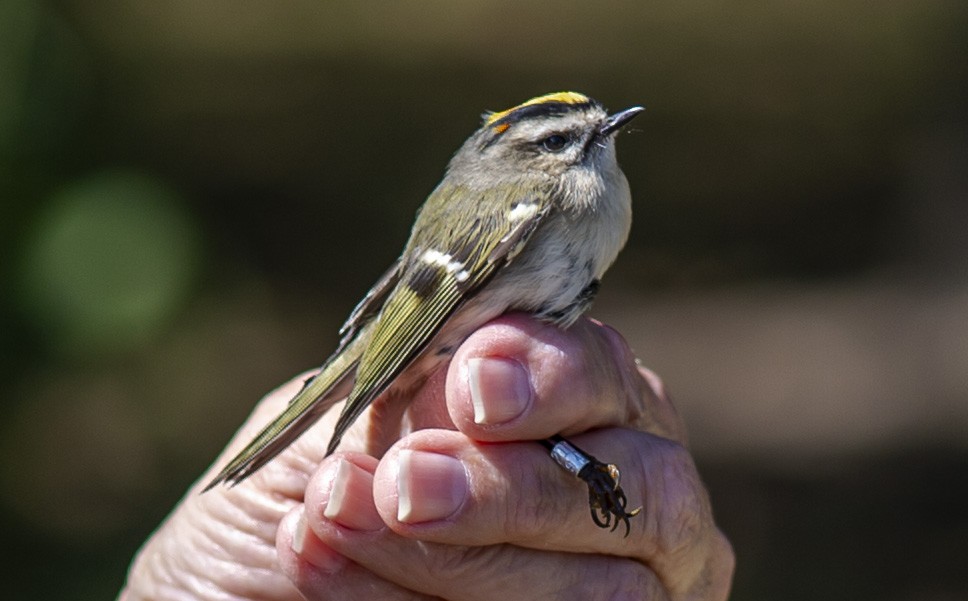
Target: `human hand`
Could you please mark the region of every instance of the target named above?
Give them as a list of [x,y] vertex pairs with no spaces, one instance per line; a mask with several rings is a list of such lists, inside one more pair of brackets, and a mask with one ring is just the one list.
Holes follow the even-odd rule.
[[[713,523],[706,496],[684,444],[683,426],[654,375],[639,368],[616,332],[585,320],[565,333],[522,316],[508,316],[483,327],[460,348],[450,368],[441,370],[417,392],[408,414],[414,432],[392,447],[380,461],[355,451],[362,443],[350,435],[341,448],[349,449],[319,463],[336,412],[240,487],[189,495],[143,549],[131,571],[124,598],[161,597],[185,592],[199,598],[229,593],[244,598],[277,599],[306,598],[469,599],[500,597],[602,599],[620,598],[725,599],[734,560],[727,541]],[[631,504],[644,504],[643,515],[632,519],[632,533],[628,538],[596,528],[590,518],[584,485],[558,468],[538,444],[493,442],[541,439],[557,432],[578,434],[571,439],[594,454],[620,466]],[[233,452],[298,390],[299,382],[290,382],[263,402],[226,454]],[[525,387],[506,376],[526,369]],[[481,357],[500,357],[496,363],[473,361]],[[508,402],[524,395],[524,405]]]
[[[566,332],[517,314],[498,319],[479,330],[459,349],[446,373],[441,371],[418,392],[411,405],[416,431],[400,440],[380,460],[349,450],[326,459],[308,483],[304,505],[288,513],[276,539],[281,566],[308,599],[374,598],[387,599],[669,599],[722,600],[728,595],[734,560],[729,543],[713,522],[707,495],[685,445],[685,430],[656,376],[638,366],[624,341],[614,330],[585,319]],[[590,517],[585,485],[554,465],[543,448],[533,442],[561,432],[594,455],[620,466],[631,508],[641,502],[644,512],[632,520],[628,538],[595,526]],[[446,405],[447,417],[433,409]]]

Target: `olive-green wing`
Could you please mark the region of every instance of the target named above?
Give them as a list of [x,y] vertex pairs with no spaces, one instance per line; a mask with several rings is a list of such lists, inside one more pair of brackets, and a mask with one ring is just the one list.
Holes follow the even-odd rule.
[[371,288],[360,302],[355,306],[350,315],[340,329],[339,333],[342,338],[342,345],[355,337],[359,330],[381,311],[387,298],[399,281],[402,263],[402,259],[398,259],[378,280]]
[[[400,279],[383,308],[357,369],[355,384],[338,422],[328,448],[328,454],[335,450],[345,432],[369,404],[394,381],[407,366],[416,359],[453,313],[479,290],[521,250],[546,213],[535,204],[517,203],[528,208],[519,209],[512,220],[504,213],[478,215],[465,232],[446,230],[436,236],[420,236],[433,228],[422,228],[419,220],[404,256],[405,264]],[[447,222],[449,215],[436,213],[432,197],[419,218],[423,220],[439,219]],[[508,212],[509,204],[482,199],[480,206],[493,206]]]

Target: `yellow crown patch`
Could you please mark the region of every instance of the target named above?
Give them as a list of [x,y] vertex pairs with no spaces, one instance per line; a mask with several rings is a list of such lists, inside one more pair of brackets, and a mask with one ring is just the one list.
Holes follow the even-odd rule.
[[485,125],[491,125],[515,111],[525,107],[548,103],[580,104],[592,102],[590,98],[582,94],[574,92],[556,92],[533,98],[508,109],[490,114],[485,121]]

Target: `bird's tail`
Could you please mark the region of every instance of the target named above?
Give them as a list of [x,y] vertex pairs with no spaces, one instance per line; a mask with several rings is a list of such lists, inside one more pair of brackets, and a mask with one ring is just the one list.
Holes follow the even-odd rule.
[[362,333],[338,351],[324,364],[319,374],[307,382],[302,389],[290,402],[287,408],[271,422],[208,483],[202,492],[209,490],[221,483],[237,484],[262,467],[292,443],[319,419],[330,407],[349,393],[352,386],[356,370],[367,336]]

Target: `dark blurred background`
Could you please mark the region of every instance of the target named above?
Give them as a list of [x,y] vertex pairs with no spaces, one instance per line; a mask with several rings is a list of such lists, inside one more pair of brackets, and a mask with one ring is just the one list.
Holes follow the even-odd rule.
[[382,3],[5,0],[0,5],[0,387],[0,520],[5,599],[107,599],[117,593],[132,555],[267,390],[326,357],[345,314],[401,249],[415,211],[484,109],[499,110],[541,93],[573,88],[616,109],[642,103],[648,110],[620,140],[620,158],[633,188],[636,214],[632,240],[607,279],[593,314],[620,328],[643,360],[663,375],[690,427],[692,447],[739,560],[733,599],[949,601],[968,597],[968,5],[957,0],[769,2],[687,1]]

